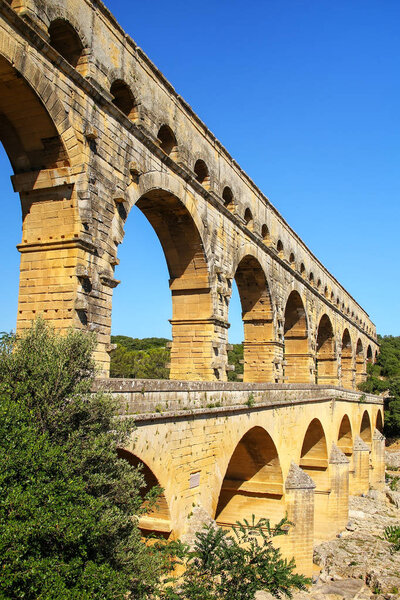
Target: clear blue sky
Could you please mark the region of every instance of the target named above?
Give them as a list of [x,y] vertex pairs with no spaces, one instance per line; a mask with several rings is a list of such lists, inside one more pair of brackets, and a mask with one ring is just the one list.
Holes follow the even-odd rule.
[[[400,335],[400,284],[399,269],[400,185],[399,171],[400,157],[400,2],[396,0],[307,0],[263,0],[243,2],[231,0],[133,2],[129,0],[107,0],[106,4],[123,27],[144,50],[242,166],[321,261],[368,312],[382,334]],[[115,291],[112,333],[136,336],[170,336],[171,304],[167,282],[168,275],[158,239],[139,211],[133,210],[127,222],[125,240],[119,250],[121,262],[115,275],[123,281]],[[0,302],[1,312],[0,331],[14,328],[16,313],[18,253],[13,249],[20,239],[20,213],[18,197],[12,193],[9,178],[11,170],[6,158],[0,156],[0,174],[3,193],[3,218],[0,224],[0,243],[3,259],[3,291]],[[232,299],[230,341],[242,341],[238,294]]]

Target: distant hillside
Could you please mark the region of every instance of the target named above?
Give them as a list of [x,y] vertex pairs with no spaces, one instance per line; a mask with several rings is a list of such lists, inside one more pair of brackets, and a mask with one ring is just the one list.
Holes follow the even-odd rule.
[[110,376],[115,378],[152,379],[169,379],[169,369],[166,365],[169,363],[170,355],[170,350],[166,347],[169,340],[165,338],[147,338],[139,339],[121,335],[119,336],[111,336],[111,342],[116,345],[116,349],[111,352]]
[[377,363],[368,365],[368,380],[359,386],[365,392],[380,394],[387,391],[389,395],[385,401],[385,434],[391,437],[400,437],[400,336],[378,336],[378,341],[380,345],[380,353],[377,359]]
[[165,347],[170,340],[163,338],[153,337],[140,339],[122,335],[118,335],[116,336],[111,336],[111,343],[119,345],[124,347],[129,350],[148,350],[152,348],[156,348]]

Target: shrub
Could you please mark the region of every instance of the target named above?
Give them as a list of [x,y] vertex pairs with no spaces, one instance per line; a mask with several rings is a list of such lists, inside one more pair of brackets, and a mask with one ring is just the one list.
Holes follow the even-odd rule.
[[[123,600],[132,596],[139,599],[149,597],[165,567],[162,555],[143,545],[135,517],[142,511],[144,481],[140,472],[125,461],[117,458],[116,449],[125,443],[133,428],[133,422],[116,418],[117,406],[111,397],[100,393],[89,394],[94,376],[94,365],[91,357],[95,344],[94,337],[71,331],[60,337],[40,319],[20,337],[5,335],[0,344],[0,521],[2,525],[0,535],[0,597],[5,599],[78,600]],[[146,498],[152,502],[154,493]]]
[[286,518],[272,528],[268,519],[261,519],[255,523],[254,515],[252,522],[237,523],[230,534],[215,526],[208,526],[196,535],[194,550],[188,553],[185,572],[179,585],[167,589],[162,597],[175,600],[253,600],[255,592],[259,590],[269,591],[274,597],[292,596],[292,589],[304,589],[310,581],[302,575],[294,573],[295,565],[294,560],[283,559],[279,550],[272,545],[272,537],[286,534],[289,523]]

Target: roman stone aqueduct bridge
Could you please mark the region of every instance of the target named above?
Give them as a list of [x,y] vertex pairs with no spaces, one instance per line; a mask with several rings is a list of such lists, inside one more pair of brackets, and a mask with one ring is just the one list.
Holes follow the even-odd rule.
[[[348,486],[355,493],[382,486],[382,412],[380,399],[357,392],[355,386],[366,377],[366,362],[374,360],[377,352],[376,331],[367,314],[322,265],[137,45],[125,33],[99,0],[0,0],[0,137],[12,164],[14,190],[20,194],[23,218],[19,301],[17,326],[20,331],[40,313],[61,331],[71,326],[96,332],[98,343],[96,358],[106,376],[109,362],[112,293],[118,282],[114,274],[125,223],[134,204],[144,213],[158,235],[169,268],[173,310],[170,382],[107,382],[114,393],[129,395],[128,412],[135,414],[138,425],[136,446],[120,452],[132,461],[144,461],[149,482],[158,479],[165,490],[163,506],[141,526],[180,536],[189,527],[187,517],[195,503],[223,524],[232,524],[236,518],[254,514],[276,517],[287,510],[297,525],[284,542],[306,572],[310,568],[314,505],[316,510],[315,536],[332,535],[346,520]],[[244,384],[227,384],[228,308],[234,278],[239,288],[244,322]]]

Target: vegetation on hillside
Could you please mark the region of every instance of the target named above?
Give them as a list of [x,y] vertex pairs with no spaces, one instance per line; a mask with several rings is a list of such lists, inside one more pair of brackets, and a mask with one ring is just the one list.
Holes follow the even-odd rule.
[[378,356],[376,364],[368,364],[368,377],[366,381],[359,386],[363,391],[378,394],[387,391],[388,395],[385,401],[385,435],[392,437],[400,437],[400,336],[378,336],[378,341],[380,345],[380,352]]
[[139,339],[126,336],[112,336],[111,341],[117,346],[111,353],[110,376],[115,378],[152,379],[169,379],[169,368],[167,367],[170,357],[170,351],[167,347],[169,340],[162,338],[149,338]]
[[[158,338],[154,337],[139,339],[121,335],[112,337],[111,342],[117,346],[111,353],[110,376],[116,378],[122,378],[169,379],[169,372],[170,350],[167,346],[170,341],[165,338]],[[234,344],[232,349],[228,354],[228,361],[230,365],[234,365],[235,369],[228,372],[228,381],[241,381],[240,377],[243,373],[243,344]]]

